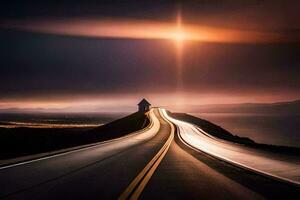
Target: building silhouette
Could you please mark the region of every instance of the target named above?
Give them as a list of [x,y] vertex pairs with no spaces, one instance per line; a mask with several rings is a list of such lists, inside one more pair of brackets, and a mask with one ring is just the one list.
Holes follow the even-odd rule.
[[151,105],[144,97],[138,104],[138,111],[141,112],[145,112],[149,111]]

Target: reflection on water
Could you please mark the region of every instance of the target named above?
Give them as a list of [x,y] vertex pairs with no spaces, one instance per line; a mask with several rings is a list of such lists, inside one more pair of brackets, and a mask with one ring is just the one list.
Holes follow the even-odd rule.
[[272,115],[252,114],[226,113],[192,113],[196,116],[210,121],[224,128],[230,132],[234,134],[239,136],[248,137],[254,140],[259,143],[273,144],[278,145],[293,146],[300,147],[300,115],[292,115],[288,116],[280,115]]

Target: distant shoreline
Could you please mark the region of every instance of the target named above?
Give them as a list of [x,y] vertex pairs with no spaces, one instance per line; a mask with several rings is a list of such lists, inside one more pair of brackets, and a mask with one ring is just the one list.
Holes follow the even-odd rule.
[[46,123],[22,122],[18,122],[12,121],[10,122],[0,122],[0,128],[39,128],[43,129],[54,128],[94,128],[103,125],[103,123],[101,124],[91,124],[73,123]]

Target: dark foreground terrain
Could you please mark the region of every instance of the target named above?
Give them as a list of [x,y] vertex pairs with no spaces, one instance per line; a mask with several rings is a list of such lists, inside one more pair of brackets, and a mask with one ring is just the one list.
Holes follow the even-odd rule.
[[[298,187],[266,177],[219,160],[207,154],[192,149],[184,144],[173,130],[172,125],[155,109],[153,115],[149,115],[153,121],[153,126],[142,133],[101,144],[95,145],[90,148],[84,148],[78,151],[71,151],[67,153],[4,167],[0,171],[0,199],[44,199],[117,199],[125,193],[131,195],[141,190],[140,199],[252,199],[299,199],[300,191]],[[130,187],[133,182],[137,183],[136,187]],[[134,181],[137,177],[141,177],[140,181]],[[150,170],[143,170],[149,165]]]
[[[93,129],[89,128],[0,128],[0,160],[4,160],[24,156],[41,153],[54,151],[77,146],[82,145],[90,144],[107,140],[120,137],[143,128],[149,124],[149,119],[142,113],[137,112],[122,118]],[[206,120],[184,113],[170,113],[172,117],[195,124],[211,135],[218,138],[248,146],[278,153],[283,153],[300,155],[300,148],[262,144],[257,143],[249,138],[236,136],[221,127]]]
[[75,146],[89,144],[102,141],[119,137],[140,129],[148,125],[149,121],[146,114],[137,112],[122,118],[93,129],[79,128],[0,128],[0,160],[8,159],[23,156],[40,153],[58,150]]

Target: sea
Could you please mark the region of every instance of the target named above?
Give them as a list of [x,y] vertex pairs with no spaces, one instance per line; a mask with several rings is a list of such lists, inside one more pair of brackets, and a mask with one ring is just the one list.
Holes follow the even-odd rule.
[[[261,143],[278,145],[300,147],[300,115],[276,115],[249,113],[189,113],[197,117],[203,118],[220,126],[232,133],[232,134],[244,137],[248,137],[256,142]],[[130,114],[128,113],[38,113],[30,114],[11,113],[7,114],[0,114],[0,128],[14,128],[18,127],[41,128],[93,128],[115,120]]]
[[205,119],[218,125],[235,135],[251,138],[256,142],[261,143],[287,146],[300,147],[300,113],[297,115],[264,114],[252,113],[190,113],[193,115]]
[[115,120],[128,115],[128,113],[0,113],[0,128],[18,128],[22,127],[33,128],[91,128],[96,127]]

